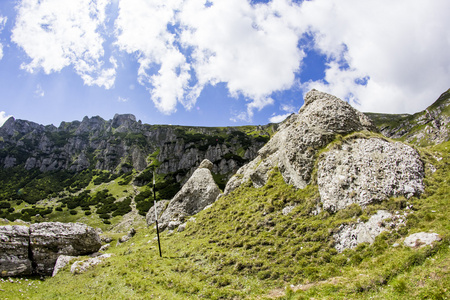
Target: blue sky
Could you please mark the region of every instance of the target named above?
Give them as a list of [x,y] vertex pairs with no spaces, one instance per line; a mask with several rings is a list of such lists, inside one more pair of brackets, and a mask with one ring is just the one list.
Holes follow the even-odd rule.
[[447,14],[450,9],[450,2],[446,0],[314,0],[306,1],[274,0],[268,1],[224,0],[1,0],[0,5],[0,125],[10,116],[43,124],[59,125],[61,121],[71,121],[98,115],[109,120],[117,113],[131,113],[144,123],[207,126],[232,126],[278,122],[302,106],[304,93],[314,88],[334,94],[362,111],[393,113],[414,113],[425,108],[450,86],[450,21]]

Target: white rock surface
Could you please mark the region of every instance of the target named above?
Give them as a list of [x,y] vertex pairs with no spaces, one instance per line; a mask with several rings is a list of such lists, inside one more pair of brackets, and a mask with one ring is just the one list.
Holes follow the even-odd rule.
[[96,257],[81,261],[77,261],[72,264],[70,271],[74,274],[80,274],[86,272],[88,269],[101,263],[106,259],[112,256],[112,254],[103,254],[101,255]]
[[[221,191],[217,186],[211,174],[210,167],[212,167],[212,163],[207,160],[204,160],[190,178],[183,186],[181,190],[175,195],[168,205],[166,210],[163,212],[159,221],[158,220],[159,226],[163,231],[166,227],[171,227],[168,229],[174,229],[184,222],[186,217],[191,216],[199,212],[208,205],[214,202]],[[152,220],[149,215],[149,220]]]
[[266,185],[269,173],[274,167],[278,167],[286,183],[303,189],[310,181],[317,151],[325,146],[334,139],[337,134],[345,134],[361,130],[379,131],[368,118],[345,102],[336,97],[313,89],[305,96],[305,103],[297,115],[293,115],[281,125],[278,131],[264,147],[260,149],[256,158],[248,164],[240,168],[235,176],[230,179],[225,189],[226,195],[242,184],[250,180],[256,188]]
[[338,149],[334,149],[324,153],[318,163],[317,179],[323,208],[334,212],[355,203],[364,206],[373,202],[385,200],[392,196],[398,196],[403,195],[409,198],[414,195],[419,194],[424,190],[423,180],[424,176],[424,167],[418,153],[411,147],[399,142],[391,143],[378,138],[358,138],[343,143]]
[[355,248],[358,244],[368,242],[366,243],[372,244],[377,236],[391,226],[384,224],[383,220],[393,217],[389,212],[383,210],[379,210],[376,214],[371,217],[366,223],[360,222],[351,225],[343,226],[339,232],[333,236],[336,242],[335,247],[338,252],[341,252],[346,249],[350,249]]
[[433,233],[419,232],[421,233],[416,233],[409,236],[405,238],[404,243],[405,246],[413,248],[420,247],[422,247],[426,245],[431,245],[433,242],[442,240],[438,233]]

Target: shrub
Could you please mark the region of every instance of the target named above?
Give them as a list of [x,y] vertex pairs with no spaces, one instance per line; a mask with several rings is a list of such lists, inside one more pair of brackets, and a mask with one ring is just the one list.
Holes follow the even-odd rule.
[[77,211],[75,210],[71,210],[68,212],[72,215],[76,215],[77,213]]

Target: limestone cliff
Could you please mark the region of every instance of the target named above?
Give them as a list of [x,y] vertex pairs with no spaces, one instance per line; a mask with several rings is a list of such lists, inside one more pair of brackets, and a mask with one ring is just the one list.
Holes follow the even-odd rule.
[[[52,125],[46,126],[23,120],[16,120],[11,116],[0,129],[0,168],[22,167],[27,170],[38,170],[42,172],[61,170],[78,172],[90,168],[110,171],[116,173],[128,172],[132,170],[142,171],[152,162],[157,161],[157,174],[164,174],[178,172],[177,181],[186,180],[205,157],[214,163],[212,172],[230,176],[245,162],[254,158],[257,152],[270,137],[266,130],[273,125],[248,128],[244,127],[212,128],[143,124],[130,114],[120,115],[116,114],[112,120],[107,121],[97,116],[91,118],[85,117],[82,121],[64,122],[58,127]],[[157,154],[150,162],[148,155]]]

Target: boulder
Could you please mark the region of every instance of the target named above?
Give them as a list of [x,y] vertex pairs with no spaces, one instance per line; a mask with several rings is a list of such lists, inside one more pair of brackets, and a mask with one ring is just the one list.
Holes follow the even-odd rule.
[[24,276],[31,275],[33,271],[32,264],[29,255],[29,229],[27,226],[15,225],[7,225],[5,226],[0,226],[0,276],[4,277],[9,276]]
[[170,224],[177,224],[177,226],[184,222],[185,217],[196,214],[208,205],[214,202],[220,192],[220,190],[217,186],[208,167],[212,165],[212,163],[205,160],[200,164],[201,168],[196,169],[188,181],[184,184],[182,188],[169,203],[166,210],[163,212],[159,221],[159,225],[161,229],[165,229]]
[[412,248],[422,247],[426,245],[432,245],[433,242],[442,240],[438,233],[431,233],[419,232],[421,233],[416,233],[409,236],[405,238],[404,243],[405,246]]
[[101,263],[106,259],[111,257],[113,255],[111,254],[102,254],[102,255],[95,257],[82,261],[77,261],[72,264],[70,271],[74,274],[80,274],[85,272],[90,268]]
[[99,236],[95,229],[84,224],[80,223],[43,222],[30,225],[30,247],[32,252],[33,260],[36,265],[36,272],[43,275],[52,275],[55,264],[60,255],[79,256],[97,252],[101,246],[101,241]]
[[377,132],[378,130],[366,116],[336,97],[313,89],[305,95],[305,103],[297,115],[293,115],[281,125],[278,131],[265,146],[258,151],[258,157],[238,170],[237,174],[230,179],[225,189],[225,194],[227,194],[243,183],[250,180],[256,188],[266,184],[269,172],[273,167],[278,167],[286,183],[298,188],[304,188],[310,181],[317,152],[333,140],[338,133],[342,135],[357,131],[369,130]]
[[57,260],[54,267],[52,275],[52,277],[56,276],[59,271],[60,270],[68,264],[72,259],[76,258],[75,256],[61,255],[60,255]]
[[392,143],[378,138],[357,138],[345,142],[322,155],[318,163],[317,178],[320,196],[324,209],[334,212],[342,209],[354,203],[364,206],[373,202],[385,200],[393,196],[402,196],[410,197],[421,193],[424,189],[423,179],[424,175],[424,167],[419,155],[413,148],[399,142]]
[[341,252],[346,249],[350,249],[355,248],[358,244],[363,243],[367,243],[372,244],[377,236],[384,231],[390,228],[392,224],[385,224],[384,220],[393,217],[389,212],[383,210],[379,210],[376,214],[371,217],[366,223],[360,222],[354,224],[343,226],[338,233],[334,234],[333,237],[335,240],[335,247],[338,252]]
[[155,208],[159,219],[161,215],[167,207],[170,202],[170,200],[161,200],[157,202],[156,203],[156,209],[154,204],[149,210],[146,216],[146,219],[147,225],[151,225],[151,224],[155,223]]
[[134,228],[130,228],[132,229],[128,232],[128,234],[123,236],[118,240],[118,244],[127,242],[129,240],[136,234],[136,230]]

